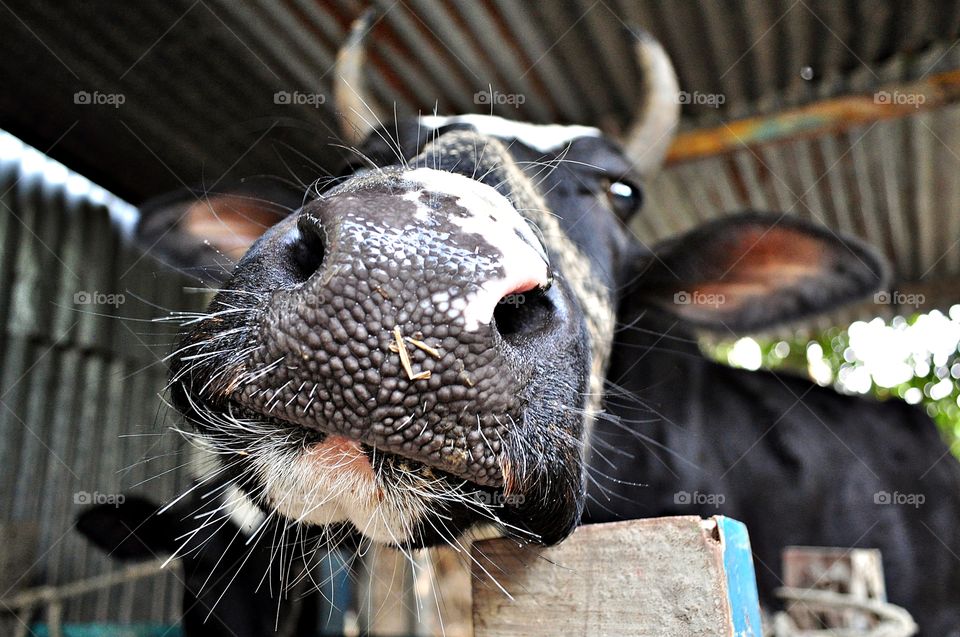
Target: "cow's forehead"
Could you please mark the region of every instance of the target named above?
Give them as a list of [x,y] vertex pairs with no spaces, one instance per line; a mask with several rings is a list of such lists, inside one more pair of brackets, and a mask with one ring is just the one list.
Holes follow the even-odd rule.
[[510,120],[497,116],[474,114],[451,116],[423,116],[418,119],[423,127],[435,129],[451,125],[469,125],[479,133],[507,141],[516,140],[532,149],[546,153],[560,149],[576,139],[584,137],[597,138],[602,136],[601,131],[594,127],[578,125],[536,124]]

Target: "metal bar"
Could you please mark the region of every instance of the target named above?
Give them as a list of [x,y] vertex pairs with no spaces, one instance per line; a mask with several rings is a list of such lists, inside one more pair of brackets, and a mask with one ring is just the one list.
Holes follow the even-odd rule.
[[35,606],[80,596],[133,580],[153,576],[179,566],[178,561],[174,560],[164,568],[165,560],[158,560],[147,563],[131,565],[112,573],[96,576],[57,586],[45,586],[29,589],[13,596],[0,599],[0,606],[11,610]]
[[[800,137],[806,138],[844,131],[880,120],[902,117],[960,102],[960,69],[931,76],[917,82],[886,86],[882,90],[891,96],[876,99],[873,95],[844,96],[825,100],[768,116],[748,118],[728,123],[718,127],[691,131],[679,134],[668,155],[667,163],[676,163],[734,151],[744,145],[757,145],[780,142]],[[910,103],[893,103],[895,93],[901,96],[909,96]]]
[[913,226],[913,233],[919,245],[917,271],[922,272],[940,259],[935,247],[939,234],[936,213],[935,199],[940,194],[936,182],[935,153],[940,144],[935,138],[936,134],[933,129],[934,122],[930,113],[923,113],[908,120],[911,124],[911,136],[913,143],[913,168],[915,172],[914,209],[917,223]]

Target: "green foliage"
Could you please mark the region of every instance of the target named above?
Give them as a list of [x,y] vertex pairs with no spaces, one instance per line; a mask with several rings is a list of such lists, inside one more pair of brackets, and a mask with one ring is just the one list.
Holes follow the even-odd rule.
[[[875,319],[869,323],[855,323],[846,329],[832,328],[812,337],[798,336],[786,340],[752,339],[759,345],[760,365],[765,369],[787,370],[806,375],[823,385],[832,385],[840,392],[871,394],[882,400],[893,398],[924,406],[929,414],[938,424],[955,453],[960,456],[960,378],[960,354],[954,336],[960,328],[960,305],[951,310],[949,318],[938,312],[926,315],[920,314],[908,318],[896,317],[890,321]],[[889,348],[887,366],[900,363],[899,368],[908,370],[907,376],[892,384],[881,370],[883,363],[851,346],[851,331],[869,332],[875,337],[872,347]],[[734,351],[734,340],[715,343],[703,343],[704,352],[718,360],[738,367],[738,361]],[[937,328],[936,335],[945,334],[946,346],[931,352],[919,341],[932,334],[930,324]],[[755,352],[754,344],[748,343],[750,351]],[[919,343],[906,348],[902,347],[915,341]],[[878,376],[888,382],[877,382]]]

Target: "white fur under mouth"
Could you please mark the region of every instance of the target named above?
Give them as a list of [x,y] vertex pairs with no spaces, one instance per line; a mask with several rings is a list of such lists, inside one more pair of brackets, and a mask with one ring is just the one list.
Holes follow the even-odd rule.
[[427,508],[427,502],[405,485],[382,484],[358,444],[336,436],[329,436],[323,441],[298,450],[285,449],[257,454],[252,460],[263,486],[264,504],[287,518],[303,524],[322,526],[349,521],[362,535],[374,541],[398,545],[411,540]]
[[[418,544],[424,532],[452,544],[457,542],[456,532],[444,524],[444,511],[452,504],[462,505],[477,515],[476,524],[504,526],[498,512],[504,505],[485,496],[478,486],[464,480],[438,475],[427,465],[421,470],[409,468],[402,457],[373,448],[373,463],[357,441],[333,434],[313,443],[259,420],[220,416],[206,412],[205,424],[214,427],[215,433],[199,432],[192,434],[194,442],[211,457],[233,457],[240,453],[246,460],[246,477],[239,479],[253,495],[240,498],[259,505],[267,511],[267,519],[275,513],[296,523],[313,526],[348,523],[369,540],[390,545]],[[239,452],[233,438],[240,434],[249,441]],[[378,454],[400,460],[399,465],[379,461]],[[238,518],[238,526],[249,526],[251,521]]]

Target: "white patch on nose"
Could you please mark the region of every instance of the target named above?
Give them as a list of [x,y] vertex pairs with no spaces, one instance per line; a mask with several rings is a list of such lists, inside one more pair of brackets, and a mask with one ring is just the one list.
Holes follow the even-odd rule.
[[418,203],[418,219],[425,205],[421,200],[421,194],[444,194],[456,197],[458,205],[470,213],[465,216],[451,215],[448,221],[457,225],[466,233],[478,235],[502,255],[497,262],[502,269],[503,277],[478,280],[479,290],[472,292],[466,299],[440,300],[438,311],[447,312],[450,319],[463,315],[466,331],[476,331],[481,324],[490,324],[499,301],[508,295],[546,286],[548,282],[547,257],[540,241],[526,220],[504,196],[488,185],[462,175],[426,168],[420,168],[404,173],[404,178],[421,185],[415,197],[404,197]]
[[414,217],[420,221],[427,221],[429,218],[429,209],[421,204],[420,198],[421,192],[419,191],[412,191],[403,195],[402,198],[417,205],[417,211]]
[[437,129],[447,125],[462,124],[472,126],[478,133],[504,140],[516,140],[531,148],[545,153],[557,150],[579,137],[598,137],[602,134],[598,128],[578,125],[535,124],[510,120],[497,116],[477,114],[467,114],[452,116],[422,116],[419,121],[428,128]]

